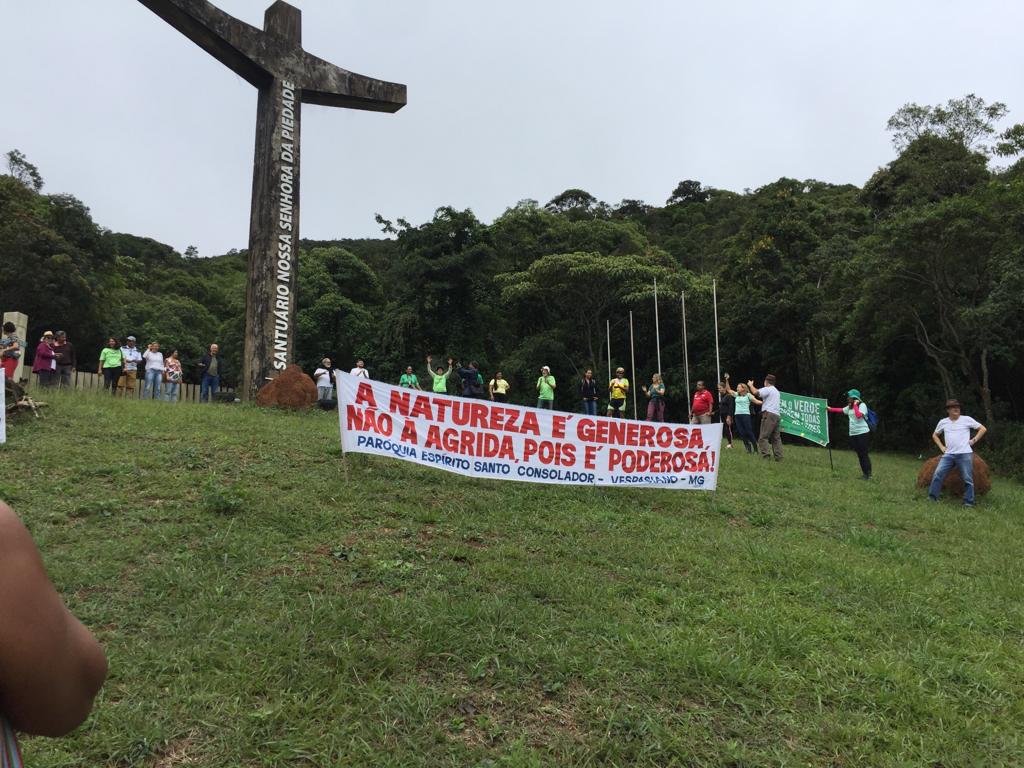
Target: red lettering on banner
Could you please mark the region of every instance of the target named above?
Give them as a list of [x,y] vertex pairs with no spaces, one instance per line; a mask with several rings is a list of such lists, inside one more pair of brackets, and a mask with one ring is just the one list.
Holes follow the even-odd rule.
[[469,407],[471,412],[470,419],[470,427],[477,428],[486,429],[488,413],[489,409],[487,405],[479,403],[471,403]]
[[409,416],[409,411],[410,393],[406,391],[396,390],[392,390],[390,394],[389,411],[393,413],[397,413],[403,416]]
[[366,404],[373,408],[377,408],[372,385],[366,382],[361,382],[358,386],[355,399],[355,405]]
[[654,447],[654,443],[655,427],[646,424],[640,426],[639,433],[639,445],[643,447]]
[[423,418],[429,420],[433,420],[433,416],[430,399],[419,395],[414,402],[411,411],[408,415],[414,418]]
[[417,434],[415,422],[406,418],[400,438],[400,441],[405,442],[417,443]]
[[561,439],[565,438],[565,425],[569,417],[558,415],[554,415],[552,419],[552,438]]
[[526,410],[523,415],[523,422],[519,431],[524,434],[528,433],[538,436],[542,433],[540,433],[539,423],[536,414]]
[[704,446],[702,438],[702,430],[698,429],[692,429],[690,433],[690,437],[689,448],[703,448]]
[[391,436],[393,428],[393,422],[391,416],[386,413],[382,413],[369,409],[360,409],[350,404],[347,408],[347,429],[363,432],[373,432],[385,436]]
[[596,469],[596,460],[599,448],[595,446],[584,446],[584,464],[586,469]]

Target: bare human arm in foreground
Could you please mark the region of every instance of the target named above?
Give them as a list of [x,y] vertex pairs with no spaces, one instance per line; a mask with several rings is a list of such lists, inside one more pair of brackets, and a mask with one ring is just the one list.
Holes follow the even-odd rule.
[[70,613],[46,574],[40,554],[27,530],[10,508],[0,501],[0,665],[0,712],[16,730],[35,735],[61,736],[71,731],[86,719],[107,672],[107,662],[103,650],[87,628]]

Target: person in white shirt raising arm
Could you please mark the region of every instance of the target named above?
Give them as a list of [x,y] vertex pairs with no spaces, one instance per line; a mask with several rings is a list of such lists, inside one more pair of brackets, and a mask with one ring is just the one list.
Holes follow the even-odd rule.
[[[973,447],[985,434],[988,429],[971,417],[962,415],[960,403],[953,398],[946,402],[947,417],[939,421],[932,435],[933,441],[942,453],[929,487],[928,495],[929,501],[938,501],[945,477],[955,465],[964,483],[963,503],[965,507],[973,507],[975,503],[975,491],[973,477]],[[976,434],[972,437],[971,430],[976,430]],[[945,438],[945,446],[941,437]]]

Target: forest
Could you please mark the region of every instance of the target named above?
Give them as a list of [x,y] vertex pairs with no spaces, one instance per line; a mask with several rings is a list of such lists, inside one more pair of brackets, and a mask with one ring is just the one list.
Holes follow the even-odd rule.
[[[685,292],[691,382],[716,378],[711,282],[716,281],[722,368],[735,382],[774,373],[782,390],[839,400],[854,386],[882,419],[876,440],[891,448],[924,452],[946,397],[958,397],[968,412],[990,427],[991,451],[1001,465],[1017,472],[1024,462],[1022,358],[1024,354],[1024,124],[999,130],[1008,107],[970,95],[938,106],[905,105],[888,121],[896,156],[860,186],[785,178],[743,193],[712,188],[696,180],[681,180],[662,205],[627,199],[611,205],[580,189],[569,189],[545,203],[521,199],[488,224],[466,210],[440,205],[430,220],[418,224],[378,214],[381,239],[301,241],[296,360],[309,372],[324,355],[346,370],[361,356],[374,377],[394,382],[408,364],[424,377],[426,355],[478,361],[486,377],[500,369],[512,383],[511,400],[532,404],[538,368],[548,364],[559,383],[558,408],[575,409],[573,380],[589,366],[602,379],[610,363],[630,368],[629,312],[633,315],[637,381],[648,381],[657,368],[653,282],[658,281],[662,364],[669,393],[668,420],[686,418],[680,295]],[[244,318],[246,250],[203,259],[140,236],[112,232],[93,220],[87,205],[69,194],[45,194],[42,174],[20,151],[10,150],[0,184],[0,309],[26,312],[33,341],[45,330],[65,329],[78,350],[81,370],[93,370],[95,355],[108,335],[160,341],[165,351],[176,347],[190,373],[209,342],[219,343],[231,370],[239,371]]]

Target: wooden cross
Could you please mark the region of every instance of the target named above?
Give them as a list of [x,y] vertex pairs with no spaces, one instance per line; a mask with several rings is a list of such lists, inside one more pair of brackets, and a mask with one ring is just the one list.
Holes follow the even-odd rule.
[[246,325],[242,376],[239,389],[243,400],[254,399],[257,390],[294,360],[294,337],[299,239],[299,178],[300,112],[302,103],[393,113],[406,104],[406,86],[369,78],[340,68],[304,51],[301,46],[301,11],[280,0],[266,9],[263,30],[242,22],[204,0],[139,0],[142,4],[258,89],[258,101],[248,262],[249,277],[246,300]]

